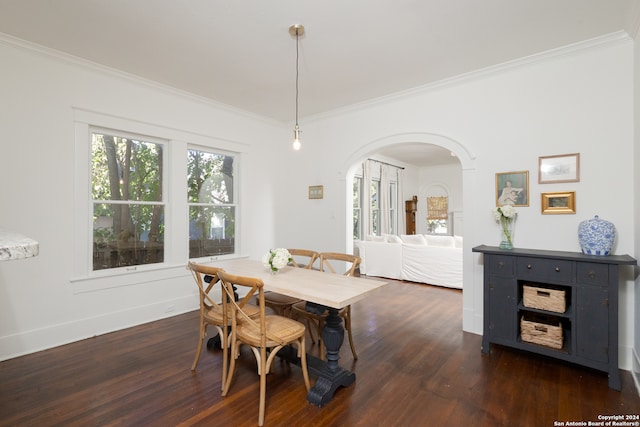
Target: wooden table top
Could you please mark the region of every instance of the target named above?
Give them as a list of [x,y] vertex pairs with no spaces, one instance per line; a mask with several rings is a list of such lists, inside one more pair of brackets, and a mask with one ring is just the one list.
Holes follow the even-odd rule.
[[346,276],[314,270],[309,270],[288,266],[283,268],[276,274],[272,274],[260,261],[247,259],[234,259],[231,260],[216,261],[209,263],[213,266],[222,268],[229,273],[237,275],[259,278],[264,282],[266,290],[275,292],[338,309],[345,307],[363,298],[386,285],[385,281]]

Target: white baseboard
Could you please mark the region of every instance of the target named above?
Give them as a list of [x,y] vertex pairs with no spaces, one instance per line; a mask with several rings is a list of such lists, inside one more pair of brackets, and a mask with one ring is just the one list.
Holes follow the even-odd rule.
[[122,311],[108,313],[100,316],[92,317],[61,324],[53,325],[38,329],[27,331],[17,334],[0,337],[0,361],[9,359],[67,344],[89,338],[180,314],[197,309],[197,299],[190,295],[182,297],[133,308]]
[[619,369],[626,370],[628,371],[632,369],[632,359],[633,347],[627,347],[619,346],[618,350],[619,354],[618,361]]

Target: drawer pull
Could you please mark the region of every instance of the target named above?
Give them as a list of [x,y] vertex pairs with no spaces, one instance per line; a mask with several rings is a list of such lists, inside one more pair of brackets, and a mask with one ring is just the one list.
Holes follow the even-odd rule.
[[560,272],[560,268],[558,267],[556,267],[555,270],[556,272]]
[[498,267],[501,268],[505,267],[504,266],[504,262],[503,261],[499,261],[498,263]]
[[596,275],[595,271],[591,270],[588,273],[589,278],[593,279],[597,276]]
[[527,267],[527,269],[532,269],[532,265],[530,264],[528,264]]

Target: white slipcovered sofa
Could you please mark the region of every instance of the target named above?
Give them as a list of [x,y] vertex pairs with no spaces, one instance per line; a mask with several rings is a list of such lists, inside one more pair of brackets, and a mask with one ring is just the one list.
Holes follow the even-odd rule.
[[354,242],[357,253],[361,258],[360,273],[369,276],[375,276],[461,289],[463,285],[462,274],[462,236],[411,235],[393,236],[388,236],[370,236],[365,240],[359,240]]

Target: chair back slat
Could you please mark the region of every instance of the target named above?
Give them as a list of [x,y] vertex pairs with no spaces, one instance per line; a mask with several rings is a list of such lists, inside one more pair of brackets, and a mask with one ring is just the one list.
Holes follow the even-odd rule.
[[[213,287],[219,280],[219,272],[224,270],[220,268],[202,265],[192,262],[188,262],[188,268],[191,272],[199,289],[200,310],[209,310],[213,308],[218,310],[222,310],[222,307],[211,298],[210,294]],[[212,276],[212,280],[208,283],[204,281],[204,276]]]
[[361,258],[355,255],[332,252],[324,252],[320,254],[320,261],[321,271],[328,271],[337,275],[336,270],[332,264],[339,262],[344,262],[346,265],[346,269],[343,275],[348,276],[354,276],[361,262]]
[[[311,269],[316,260],[319,258],[319,253],[315,251],[311,250],[303,249],[288,249],[288,250],[292,257],[291,265],[302,268],[307,269]],[[303,264],[300,258],[305,258],[306,264]],[[298,259],[295,258],[298,257]]]
[[[231,320],[232,334],[240,318],[243,323],[248,324],[260,332],[261,340],[261,346],[266,347],[267,338],[281,345],[285,345],[287,341],[272,333],[267,333],[266,322],[266,313],[264,297],[264,284],[262,279],[243,276],[232,275],[226,272],[220,272],[219,276],[225,295],[223,295],[223,305],[224,317]],[[260,315],[258,323],[246,313],[244,308],[254,295],[259,303],[259,309]],[[234,300],[233,285],[248,288],[247,294],[239,301]]]

